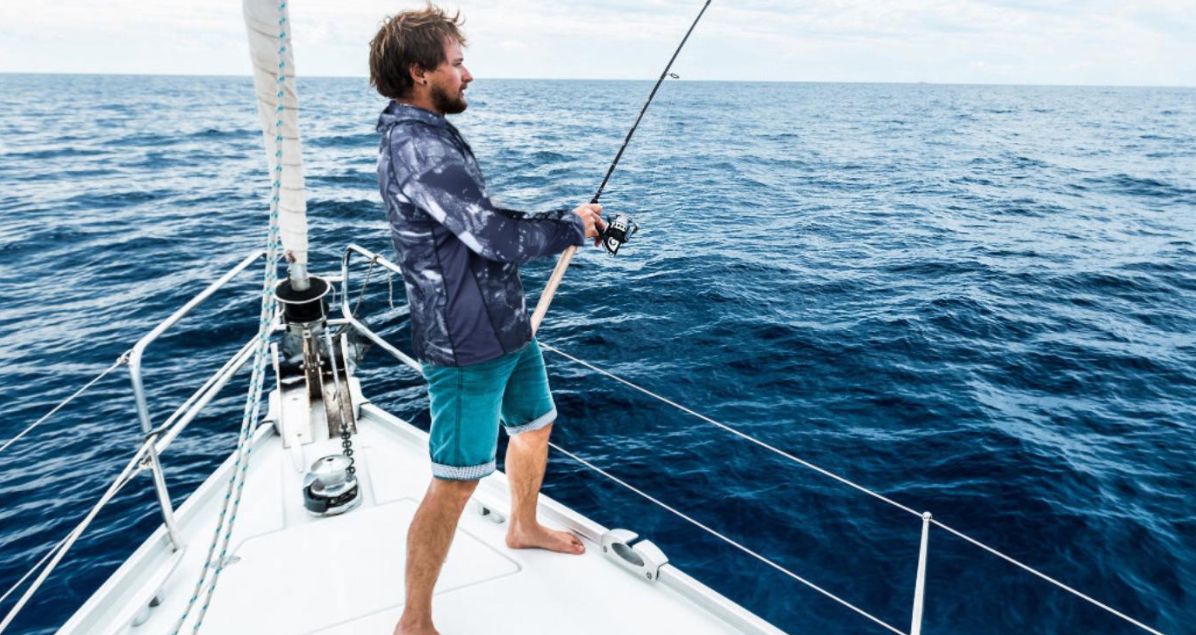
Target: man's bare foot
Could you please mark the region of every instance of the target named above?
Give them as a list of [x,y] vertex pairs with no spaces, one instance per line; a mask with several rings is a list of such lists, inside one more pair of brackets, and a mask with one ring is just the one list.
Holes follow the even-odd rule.
[[585,548],[580,538],[567,531],[552,530],[537,523],[529,528],[511,526],[507,534],[506,543],[510,548],[519,549],[538,548],[556,552],[578,555],[585,553]]
[[431,622],[419,623],[409,623],[401,619],[393,631],[393,635],[440,635]]

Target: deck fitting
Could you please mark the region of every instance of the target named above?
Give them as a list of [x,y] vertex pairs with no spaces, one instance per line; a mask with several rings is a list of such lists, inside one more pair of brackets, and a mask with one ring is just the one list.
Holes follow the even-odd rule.
[[602,535],[601,544],[604,555],[609,559],[637,576],[654,583],[659,579],[660,569],[668,562],[668,558],[661,549],[649,540],[636,540],[639,536],[634,532],[624,529],[612,529]]

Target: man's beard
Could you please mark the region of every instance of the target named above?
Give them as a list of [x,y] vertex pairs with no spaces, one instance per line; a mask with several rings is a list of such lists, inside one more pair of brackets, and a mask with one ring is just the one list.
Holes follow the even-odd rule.
[[457,114],[465,111],[467,107],[467,103],[463,95],[459,91],[456,97],[451,96],[440,87],[433,87],[430,96],[434,105],[437,110],[446,114]]

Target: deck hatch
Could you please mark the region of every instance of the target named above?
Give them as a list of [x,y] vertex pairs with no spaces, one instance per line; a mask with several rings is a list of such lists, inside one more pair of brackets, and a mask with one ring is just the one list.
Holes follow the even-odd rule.
[[[304,633],[319,630],[402,605],[406,533],[418,503],[408,498],[291,528],[285,531],[265,534],[248,539],[236,550],[237,562],[225,569],[204,626],[209,632]],[[513,560],[464,531],[458,531],[436,589],[439,594],[511,575],[520,570]]]

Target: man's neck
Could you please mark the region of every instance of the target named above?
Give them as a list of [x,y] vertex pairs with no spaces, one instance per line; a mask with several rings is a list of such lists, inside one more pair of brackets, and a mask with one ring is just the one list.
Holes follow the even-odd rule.
[[443,117],[444,113],[439,111],[433,103],[429,95],[413,95],[405,98],[395,99],[396,102],[422,109]]

